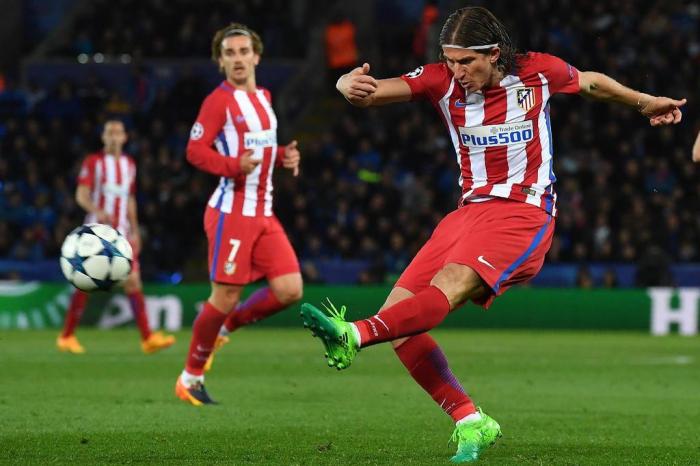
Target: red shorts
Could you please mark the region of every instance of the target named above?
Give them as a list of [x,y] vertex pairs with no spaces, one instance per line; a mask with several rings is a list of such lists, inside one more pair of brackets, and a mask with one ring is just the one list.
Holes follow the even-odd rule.
[[493,199],[488,201],[468,204],[452,212],[442,219],[427,242],[421,249],[394,285],[416,293],[429,286],[432,279],[446,264],[453,263],[470,266],[491,287],[491,294],[476,302],[487,309],[494,299],[512,285],[527,281],[535,276],[541,268],[552,241],[555,221],[548,213],[533,205],[504,199]]
[[282,226],[276,216],[266,217],[249,217],[238,214],[226,214],[207,205],[204,217],[204,227],[208,241],[208,259],[210,280],[214,282],[238,285],[245,285],[264,277],[269,280],[279,276],[300,271],[298,260]]

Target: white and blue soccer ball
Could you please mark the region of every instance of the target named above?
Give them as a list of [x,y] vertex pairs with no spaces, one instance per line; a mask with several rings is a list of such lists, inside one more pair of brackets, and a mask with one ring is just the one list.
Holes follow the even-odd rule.
[[83,225],[75,229],[67,236],[62,245],[60,263],[62,271],[67,280],[77,288],[84,291],[107,290],[126,280],[132,269],[132,249],[126,238],[114,228],[108,225],[94,223]]

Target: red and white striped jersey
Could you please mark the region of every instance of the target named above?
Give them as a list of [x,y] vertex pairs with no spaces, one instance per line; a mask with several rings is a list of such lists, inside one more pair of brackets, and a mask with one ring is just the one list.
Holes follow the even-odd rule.
[[[110,215],[112,219],[111,225],[126,236],[130,233],[130,225],[127,215],[127,209],[129,196],[134,194],[136,189],[136,166],[134,161],[130,156],[123,154],[118,157],[110,154],[99,153],[89,154],[83,161],[78,179],[78,184],[88,186],[91,191],[92,203]],[[86,217],[85,223],[92,223],[97,222],[96,216],[90,212]]]
[[530,52],[517,57],[516,70],[502,79],[497,87],[487,88],[480,92],[468,92],[457,82],[446,64],[428,64],[402,76],[411,89],[414,98],[427,98],[440,113],[449,131],[461,171],[459,183],[462,189],[461,203],[485,201],[494,197],[507,198],[537,206],[551,214],[556,215],[556,195],[552,186],[556,180],[552,166],[553,149],[549,109],[549,98],[556,93],[579,93],[578,70],[557,57],[541,53]]
[[[240,91],[224,81],[204,100],[196,121],[192,128],[187,150],[188,160],[204,171],[221,176],[219,183],[209,200],[208,205],[225,213],[237,213],[246,216],[272,216],[272,174],[279,154],[285,150],[277,145],[277,119],[271,105],[270,91],[260,87],[253,92]],[[247,176],[240,170],[238,158],[245,150],[253,150],[253,157],[263,161]]]

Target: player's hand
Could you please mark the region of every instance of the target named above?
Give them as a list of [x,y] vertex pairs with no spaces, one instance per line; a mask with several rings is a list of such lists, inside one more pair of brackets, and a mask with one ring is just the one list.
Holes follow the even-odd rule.
[[103,224],[111,225],[111,217],[108,213],[103,210],[98,210],[95,214],[97,222]]
[[262,161],[261,159],[253,158],[254,151],[249,149],[243,152],[240,156],[240,165],[241,171],[247,175],[251,173]]
[[341,77],[336,84],[336,87],[351,104],[362,107],[369,106],[373,100],[373,96],[377,89],[377,81],[373,77],[369,75],[370,66],[367,62],[360,67],[356,68]]
[[298,144],[296,140],[294,140],[286,145],[283,159],[282,163],[284,167],[288,169],[293,170],[293,176],[297,176],[299,173],[300,157],[300,153],[297,147]]
[[680,122],[682,118],[682,112],[680,108],[687,103],[687,99],[677,100],[665,97],[652,97],[651,99],[643,103],[639,111],[645,116],[649,118],[651,126],[659,126],[663,125],[676,124]]

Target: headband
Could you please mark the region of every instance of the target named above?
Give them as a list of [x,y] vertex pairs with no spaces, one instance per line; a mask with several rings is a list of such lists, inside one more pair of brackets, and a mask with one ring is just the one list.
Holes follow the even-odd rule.
[[236,28],[228,30],[224,33],[224,38],[231,37],[229,36],[236,35],[244,35],[249,37],[251,36],[250,32],[244,29]]
[[448,47],[469,50],[482,50],[489,49],[499,46],[498,42],[493,44],[484,45],[480,45],[465,47],[461,46],[452,44],[444,44],[441,46],[445,47]]

